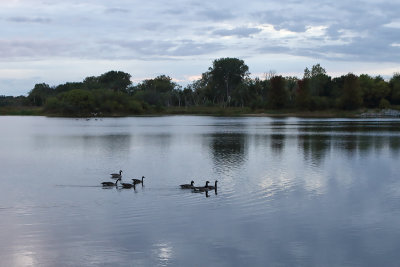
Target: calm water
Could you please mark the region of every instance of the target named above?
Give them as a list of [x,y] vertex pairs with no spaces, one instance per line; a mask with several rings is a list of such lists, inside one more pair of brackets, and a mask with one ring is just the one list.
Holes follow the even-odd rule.
[[[0,117],[0,266],[356,266],[398,266],[400,259],[400,120],[386,120],[231,118],[174,116],[166,117],[126,118],[94,120],[35,117]],[[136,190],[104,189],[99,184],[104,181],[111,181],[108,174],[123,169],[123,182],[145,175],[144,187],[138,186]],[[218,179],[218,191],[207,195],[177,188],[179,184],[188,183],[192,179],[199,185]]]

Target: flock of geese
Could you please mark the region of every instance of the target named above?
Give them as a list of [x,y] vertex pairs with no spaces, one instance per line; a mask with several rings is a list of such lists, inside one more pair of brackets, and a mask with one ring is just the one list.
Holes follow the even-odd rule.
[[[136,189],[136,185],[141,183],[143,187],[144,180],[144,176],[143,175],[141,179],[132,179],[132,183],[122,183],[122,170],[120,170],[119,173],[114,173],[110,174],[112,179],[116,179],[116,181],[114,182],[103,182],[101,183],[103,187],[111,187],[113,186],[118,187],[118,183],[119,181],[123,189],[124,188],[128,189],[132,188]],[[182,189],[192,189],[192,192],[198,193],[199,192],[204,192],[208,193],[208,191],[213,190],[217,193],[217,185],[218,181],[216,179],[214,186],[210,185],[209,186],[210,181],[206,181],[206,182],[205,186],[194,186],[194,180],[193,182],[192,180],[190,184],[181,184],[180,187]]]
[[132,183],[123,183],[121,182],[122,178],[122,170],[120,170],[119,173],[114,173],[110,174],[112,179],[116,179],[116,181],[114,182],[103,182],[101,183],[103,187],[109,187],[114,186],[118,187],[118,182],[120,182],[120,184],[122,187],[127,189],[132,188],[136,189],[136,184],[142,184],[143,187],[144,179],[145,178],[143,175],[141,179],[132,179]]

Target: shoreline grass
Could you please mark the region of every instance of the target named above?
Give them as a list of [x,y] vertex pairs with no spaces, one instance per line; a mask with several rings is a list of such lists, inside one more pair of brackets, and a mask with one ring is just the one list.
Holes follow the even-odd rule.
[[8,106],[4,107],[0,107],[0,116],[40,116],[47,115],[43,113],[43,109],[39,107],[21,106]]

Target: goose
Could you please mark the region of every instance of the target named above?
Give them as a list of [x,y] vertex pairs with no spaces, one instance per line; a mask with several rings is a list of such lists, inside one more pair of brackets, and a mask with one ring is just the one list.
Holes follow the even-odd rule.
[[117,186],[118,181],[122,180],[120,179],[122,178],[118,178],[115,183],[113,182],[103,182],[101,183],[103,187],[104,186]]
[[134,183],[131,184],[129,183],[121,183],[122,187],[126,189],[129,189],[133,187],[135,191],[136,187]]
[[206,181],[206,185],[203,187],[193,187],[193,192],[205,192],[209,190],[210,190],[209,185],[208,187],[209,181]]
[[179,186],[183,189],[193,189],[194,187],[194,181],[192,180],[190,184],[183,184]]
[[133,183],[133,184],[137,185],[135,184],[140,184],[141,183],[143,187],[143,179],[146,177],[142,176],[141,180],[137,179],[132,179]]
[[217,181],[216,179],[215,184],[214,186],[209,186],[207,187],[211,190],[216,190],[217,189],[217,185],[218,179]]
[[111,178],[122,178],[122,169],[121,171],[120,169],[119,174],[118,173],[114,173],[110,174],[111,176]]

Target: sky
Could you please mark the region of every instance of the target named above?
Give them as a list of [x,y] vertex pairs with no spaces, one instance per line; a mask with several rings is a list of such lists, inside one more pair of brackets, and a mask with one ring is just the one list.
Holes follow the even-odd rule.
[[212,65],[213,60],[224,57],[233,57],[241,59],[248,65],[251,76],[263,78],[266,73],[272,71],[280,75],[302,77],[305,68],[320,63],[333,78],[347,73],[379,75],[389,78],[396,72],[400,72],[400,1],[384,0],[355,1],[351,0],[305,0],[255,1],[219,0],[209,1],[189,0],[153,1],[133,0],[62,0],[0,0],[0,95],[25,95],[38,83],[46,83],[53,86],[67,82],[78,82],[89,76],[98,76],[110,70],[123,71],[131,74],[133,84],[164,74],[183,86],[195,80]]

